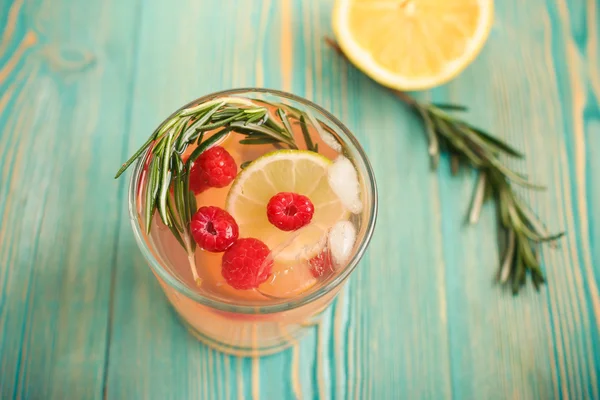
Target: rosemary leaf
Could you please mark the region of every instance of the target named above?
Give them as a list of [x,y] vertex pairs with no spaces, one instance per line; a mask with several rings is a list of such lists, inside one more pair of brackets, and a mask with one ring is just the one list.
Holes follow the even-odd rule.
[[285,135],[285,128],[280,125],[275,119],[271,117],[271,116],[267,111],[266,116],[266,118],[263,124],[267,127],[281,134]]
[[169,129],[175,124],[176,120],[169,120],[155,131],[148,139],[120,168],[115,176],[116,180],[137,158],[139,158],[146,149],[162,134],[168,129]]
[[537,241],[541,241],[541,238],[534,232],[529,229],[527,225],[523,223],[523,222],[520,218],[515,206],[514,202],[509,202],[507,206],[509,217],[513,226],[526,237],[531,240]]
[[[190,219],[195,214],[198,209],[197,203],[195,195],[193,191],[189,191],[188,194],[189,198],[188,201],[189,211]],[[189,184],[188,187],[189,189]]]
[[[199,131],[199,132],[190,138],[190,139],[193,143],[195,140],[198,146],[201,142],[202,142],[204,137],[204,133],[203,131]],[[196,140],[197,138],[197,142]]]
[[513,296],[517,294],[520,288],[521,284],[520,282],[525,273],[525,268],[523,258],[521,254],[521,246],[517,245],[517,247],[515,255],[515,259],[513,267],[512,276],[512,281],[511,283]]
[[539,268],[538,263],[532,251],[529,243],[526,238],[522,237],[518,239],[520,244],[520,248],[523,262],[526,267],[533,268]]
[[162,163],[162,174],[160,184],[160,191],[158,201],[158,210],[164,224],[168,225],[167,207],[167,203],[168,189],[170,184],[171,174],[169,169],[170,153],[172,146],[175,131],[172,128],[167,135],[168,135],[165,143],[165,148],[162,155],[163,156]]
[[[305,114],[304,113],[304,112],[293,106],[289,104],[285,103],[285,107],[289,110],[290,116],[296,119],[300,119],[301,115]],[[261,99],[260,102],[271,106],[274,108],[280,107],[280,105],[275,103],[264,100]]]
[[248,130],[244,131],[238,132],[239,134],[244,135],[245,138],[260,139],[273,139],[278,141],[279,143],[279,140],[275,139],[271,136],[263,134],[259,132]]
[[331,138],[332,143],[325,143],[338,152],[342,152],[342,147],[338,140],[330,133],[325,131],[321,124],[313,114],[307,110],[304,114],[305,114],[317,132],[320,138],[324,140],[327,138]]
[[284,110],[278,107],[277,112],[277,113],[281,120],[284,126],[286,133],[286,134],[289,138],[293,140],[294,137],[292,128],[286,114]]
[[189,171],[191,165],[198,157],[201,153],[210,147],[217,142],[224,136],[228,134],[232,129],[228,127],[217,132],[207,139],[199,144],[198,146],[192,153],[186,162],[186,169]]
[[176,151],[179,151],[179,149],[182,145],[182,141],[184,134],[185,129],[189,122],[190,122],[190,118],[188,117],[180,120],[180,121],[176,126],[176,132],[174,137],[175,139],[174,144],[175,142],[175,146]]
[[182,174],[185,165],[182,160],[180,154],[176,152],[174,152],[171,156],[171,160],[170,167],[171,165],[171,170],[175,172],[174,177],[178,176]]
[[257,139],[244,139],[239,141],[240,144],[251,145],[261,145],[279,143],[279,140],[272,138],[259,138]]
[[238,117],[244,115],[244,111],[240,111],[239,113],[229,118],[210,124],[205,125],[200,127],[203,131],[207,131],[222,127],[233,121]]
[[524,187],[539,190],[544,190],[545,188],[544,186],[533,184],[526,180],[524,177],[505,166],[498,160],[494,157],[490,157],[489,162],[503,175],[508,179]]
[[[183,179],[182,182],[183,182],[182,193],[181,192],[183,206],[181,210],[184,216],[184,224],[185,229],[189,234],[189,222],[196,211],[195,207],[192,211],[192,206],[190,203],[190,192],[189,179]],[[194,198],[194,205],[195,203],[195,196]]]
[[544,237],[548,237],[552,236],[540,221],[538,217],[530,210],[530,208],[523,204],[516,195],[512,195],[512,199],[516,206],[517,210],[521,216],[539,235]]
[[513,262],[514,254],[516,245],[515,238],[515,234],[513,230],[509,230],[508,233],[507,245],[504,257],[500,271],[499,281],[503,284],[507,282],[510,276],[511,266]]
[[240,122],[235,122],[230,124],[231,127],[235,128],[247,133],[251,134],[255,132],[258,132],[276,139],[280,142],[286,143],[289,146],[294,149],[298,148],[294,142],[281,133],[269,128],[270,127],[255,124],[251,124]]
[[429,144],[428,151],[430,158],[431,167],[435,170],[439,163],[439,143],[435,132],[435,128],[433,123],[427,111],[420,107],[417,108],[423,120],[425,126],[425,130],[427,135]]
[[509,145],[503,141],[491,135],[480,129],[474,127],[468,124],[464,124],[465,127],[472,131],[497,148],[507,154],[513,156],[517,158],[524,158],[523,154]]
[[259,120],[262,118],[267,114],[267,110],[262,107],[258,107],[254,108],[248,109],[243,109],[243,114],[240,116],[236,117],[234,121],[249,121],[258,117],[259,118],[255,120]]
[[267,111],[267,109],[263,107],[259,106],[259,107],[248,108],[243,110],[245,114],[265,114]]
[[223,101],[218,99],[210,101],[203,103],[197,105],[181,111],[178,116],[180,118],[193,115],[197,115],[203,111],[204,111],[212,107],[216,104],[221,103],[223,103]]
[[309,151],[317,152],[316,148],[313,144],[312,139],[310,136],[307,125],[305,117],[302,113],[299,120],[301,129],[306,146]]
[[178,230],[183,231],[183,226],[185,226],[188,220],[187,216],[184,211],[186,206],[184,200],[184,181],[187,180],[185,177],[178,177],[174,179],[173,186],[173,196],[175,201],[175,205],[179,215],[181,216],[182,223],[180,229]]
[[464,137],[457,135],[455,131],[452,130],[445,120],[440,119],[435,121],[436,131],[446,138],[453,147],[459,152],[464,154],[469,159],[471,163],[478,167],[483,167],[485,164],[482,158],[477,155],[472,149],[468,147],[464,140]]
[[174,225],[167,225],[170,230],[174,236],[183,248],[185,249],[187,248],[179,232],[175,227]]
[[141,156],[144,151],[153,143],[155,139],[154,134],[123,164],[116,174],[114,178],[117,179],[133,162],[134,161]]
[[172,128],[176,125],[175,124],[180,120],[177,118],[172,118],[164,123],[163,125],[159,127],[154,137],[157,138],[162,136]]
[[198,130],[202,127],[202,130],[209,130],[203,128],[203,125],[215,114],[217,110],[225,104],[224,102],[219,102],[212,107],[208,109],[204,114],[190,126],[186,129],[184,134],[180,136],[177,147],[181,148],[183,144],[188,142],[192,140],[192,136],[196,135]]
[[152,150],[152,153],[158,156],[160,154],[161,154],[164,148],[165,143],[167,139],[167,135],[165,135],[160,138]]
[[235,111],[226,111],[215,113],[215,114],[212,119],[212,121],[216,122],[220,122],[222,120],[227,119],[236,115],[237,115],[237,110]]
[[[192,191],[188,191],[188,212],[189,218],[187,223],[186,224],[186,231],[188,236],[191,236],[191,231],[190,222],[192,218],[198,209],[195,195]],[[190,240],[191,246],[194,251],[195,249],[196,244],[195,240]]]
[[443,103],[432,103],[429,105],[440,109],[451,111],[467,111],[468,109],[466,106],[457,104]]
[[240,111],[240,107],[235,107],[225,106],[220,109],[215,113],[214,114],[212,118],[212,121],[217,121],[228,118],[236,114]]
[[540,285],[544,284],[546,281],[543,275],[539,269],[535,269],[531,271],[531,278],[533,283],[536,290],[536,291],[540,291],[539,290]]
[[523,158],[518,152],[502,142],[489,136],[484,136],[479,133],[479,131],[474,130],[469,127],[454,123],[453,125],[453,129],[462,131],[468,138],[480,147],[490,153],[490,157],[494,156],[497,157],[500,153],[519,158]]
[[482,206],[484,201],[484,197],[486,184],[486,175],[482,170],[479,174],[478,182],[475,190],[470,214],[469,221],[471,224],[475,224],[479,219],[480,214]]
[[159,178],[160,170],[158,164],[158,158],[153,158],[149,164],[147,173],[148,175],[148,181],[146,189],[145,197],[145,201],[144,220],[146,229],[146,233],[149,234],[151,229],[152,220],[152,216],[156,207],[156,200],[158,192],[159,186]]
[[248,119],[246,121],[247,124],[254,123],[259,121],[263,119],[266,115],[266,110],[265,110],[261,113],[257,113]]
[[509,215],[507,201],[508,203],[506,191],[502,189],[500,189],[498,202],[500,211],[501,221],[503,225],[504,226],[508,228],[510,225],[510,219]]
[[173,204],[173,200],[171,195],[167,196],[167,204],[168,208],[169,216],[175,227],[178,231],[182,232],[183,230],[182,226],[179,220],[180,215],[175,211],[175,207],[177,207]]

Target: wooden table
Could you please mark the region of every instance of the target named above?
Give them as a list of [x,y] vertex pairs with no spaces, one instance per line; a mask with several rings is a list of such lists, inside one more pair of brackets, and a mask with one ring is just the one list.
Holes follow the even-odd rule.
[[[521,192],[550,229],[568,231],[558,249],[543,248],[542,259],[550,283],[537,294],[530,287],[514,298],[492,284],[498,261],[494,205],[485,206],[478,226],[464,224],[475,178],[471,170],[452,178],[446,158],[438,172],[430,172],[422,126],[397,99],[336,56],[321,40],[330,33],[331,2],[323,0],[86,0],[0,0],[0,397],[31,399],[227,399],[231,398],[476,399],[600,399],[600,151],[600,66],[598,62],[600,8],[595,0],[498,0],[492,34],[480,57],[461,76],[443,87],[418,95],[421,99],[464,103],[471,108],[466,118],[506,139],[528,154],[525,161],[510,164],[549,188],[545,192]],[[126,212],[125,180],[113,181],[116,169],[166,115],[189,100],[210,92],[244,85],[288,90],[321,104],[348,124],[371,156],[380,189],[380,218],[370,248],[346,289],[311,335],[288,351],[263,359],[227,357],[198,343],[179,324],[135,244]]]

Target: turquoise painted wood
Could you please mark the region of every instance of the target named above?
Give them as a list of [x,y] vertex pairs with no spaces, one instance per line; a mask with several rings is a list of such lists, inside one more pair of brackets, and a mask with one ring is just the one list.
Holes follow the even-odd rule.
[[[330,34],[331,0],[128,0],[0,0],[0,385],[0,398],[13,399],[314,399],[506,399],[600,399],[600,178],[600,123],[599,6],[595,0],[497,0],[495,21],[490,39],[478,60],[453,82],[419,96],[424,99],[461,102],[470,106],[469,119],[524,149],[528,159],[511,165],[549,187],[545,193],[522,192],[551,229],[569,232],[558,249],[545,248],[542,257],[550,283],[538,295],[529,289],[514,299],[491,284],[498,260],[493,206],[486,206],[477,227],[463,223],[475,177],[467,170],[452,178],[445,159],[438,173],[429,171],[424,134],[419,124],[395,98],[339,58],[323,44],[322,36]],[[116,168],[166,115],[185,102],[208,92],[239,86],[261,86],[287,90],[316,101],[346,122],[370,154],[380,188],[380,221],[368,252],[345,290],[311,334],[288,351],[262,359],[228,357],[194,341],[178,323],[136,247],[126,213],[125,182],[111,179]]]

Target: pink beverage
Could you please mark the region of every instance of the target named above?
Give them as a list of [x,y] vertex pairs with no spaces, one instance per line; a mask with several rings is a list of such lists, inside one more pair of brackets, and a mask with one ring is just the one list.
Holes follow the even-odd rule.
[[137,159],[130,186],[130,213],[138,244],[171,303],[190,331],[200,340],[217,349],[238,355],[263,355],[281,350],[294,342],[311,326],[330,303],[360,259],[373,232],[376,217],[377,195],[373,173],[364,153],[353,136],[335,117],[306,100],[278,91],[254,89],[228,91],[207,96],[190,103],[169,117],[120,171],[118,175]]

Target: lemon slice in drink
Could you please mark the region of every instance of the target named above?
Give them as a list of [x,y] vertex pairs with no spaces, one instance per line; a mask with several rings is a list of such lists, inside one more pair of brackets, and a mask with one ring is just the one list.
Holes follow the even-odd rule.
[[336,38],[345,55],[359,68],[373,79],[386,86],[401,90],[421,90],[441,84],[453,78],[465,68],[477,55],[488,37],[493,17],[493,0],[336,0],[333,23]]
[[[251,163],[241,172],[233,183],[226,201],[226,209],[235,218],[239,227],[240,237],[254,237],[266,243],[272,251],[276,262],[291,262],[309,258],[317,254],[326,243],[328,231],[335,223],[348,217],[349,213],[329,185],[327,172],[332,163],[329,159],[314,152],[299,150],[278,150],[264,155]],[[279,192],[292,192],[307,196],[313,204],[315,211],[310,224],[295,231],[285,232],[272,225],[268,220],[266,211],[269,200]]]

